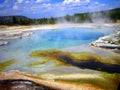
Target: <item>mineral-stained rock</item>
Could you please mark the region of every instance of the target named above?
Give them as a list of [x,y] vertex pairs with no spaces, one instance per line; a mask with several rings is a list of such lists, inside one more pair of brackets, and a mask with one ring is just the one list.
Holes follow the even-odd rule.
[[6,41],[0,41],[0,46],[5,45],[9,42]]
[[20,79],[12,80],[8,79],[10,80],[0,80],[0,90],[54,90],[49,87],[42,85],[36,83],[29,80],[24,80]]
[[16,32],[8,32],[0,33],[0,38],[1,42],[0,40],[0,46],[5,45],[9,42],[6,41],[2,41],[5,40],[17,39],[21,38],[28,37],[32,35],[32,32],[30,31],[18,31],[20,32],[14,31]]
[[33,34],[32,33],[31,31],[27,32],[26,30],[26,32],[24,31],[16,32],[18,31],[14,32],[9,32],[0,34],[0,40],[7,40],[20,38],[27,37]]
[[112,34],[107,36],[101,37],[97,40],[91,43],[92,47],[93,46],[104,48],[111,49],[116,49],[120,50],[120,31],[116,32],[118,33]]

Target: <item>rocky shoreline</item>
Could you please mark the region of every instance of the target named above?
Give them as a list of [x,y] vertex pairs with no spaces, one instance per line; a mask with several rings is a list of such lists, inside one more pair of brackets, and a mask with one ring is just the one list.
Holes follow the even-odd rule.
[[6,41],[0,41],[0,46],[8,44],[8,42]]
[[8,32],[0,33],[0,46],[8,44],[8,41],[7,40],[17,39],[21,38],[19,39],[31,36],[33,33],[34,32],[28,31],[15,31],[13,32]]
[[97,40],[92,42],[91,45],[97,47],[108,49],[113,49],[120,50],[120,30],[117,30],[115,34],[111,34],[107,36],[101,37]]

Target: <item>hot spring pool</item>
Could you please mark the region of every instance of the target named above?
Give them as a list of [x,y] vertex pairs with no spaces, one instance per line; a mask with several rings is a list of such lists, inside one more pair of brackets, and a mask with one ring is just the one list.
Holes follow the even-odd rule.
[[[15,69],[22,70],[26,69],[25,65],[29,62],[35,59],[29,57],[29,54],[33,51],[38,50],[53,49],[61,49],[69,47],[82,45],[84,44],[88,44],[93,41],[98,39],[100,37],[110,33],[113,30],[109,29],[103,30],[101,29],[97,30],[99,29],[82,28],[62,28],[58,30],[42,30],[34,31],[34,34],[31,36],[27,38],[17,39],[13,40],[9,40],[9,43],[7,45],[1,46],[0,47],[0,61],[10,60],[11,59],[15,59],[19,61],[17,63],[12,65],[11,67],[7,68],[7,70]],[[49,65],[53,64],[50,62],[44,67],[49,68]],[[40,68],[43,69],[45,68]]]

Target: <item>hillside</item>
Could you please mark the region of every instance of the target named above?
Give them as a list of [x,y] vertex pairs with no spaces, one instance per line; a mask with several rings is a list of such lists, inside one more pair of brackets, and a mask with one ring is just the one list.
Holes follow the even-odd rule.
[[30,24],[32,19],[29,18],[24,16],[0,16],[0,25],[26,25]]
[[27,17],[23,16],[0,16],[0,25],[29,25],[44,24],[49,24],[64,23],[82,23],[87,22],[91,23],[102,22],[106,23],[107,22],[116,22],[120,21],[120,8],[118,8],[114,9],[108,10],[96,12],[82,13],[77,13],[73,15],[68,15],[60,17],[55,18],[53,17],[49,18],[45,18],[31,19]]

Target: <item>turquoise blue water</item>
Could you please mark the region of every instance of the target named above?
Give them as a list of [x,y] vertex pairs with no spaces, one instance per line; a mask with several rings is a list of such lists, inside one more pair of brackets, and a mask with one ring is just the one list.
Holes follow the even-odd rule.
[[29,56],[30,52],[34,51],[35,50],[40,50],[56,48],[56,49],[60,49],[68,47],[77,46],[85,44],[88,44],[93,41],[106,34],[108,33],[103,33],[103,31],[101,30],[97,30],[93,29],[95,30],[88,28],[61,28],[63,29],[55,30],[46,30],[34,31],[34,34],[31,36],[27,38],[11,40],[10,39],[8,45],[2,46],[0,46],[0,61],[2,61],[11,59],[15,59],[24,60],[29,59]]

